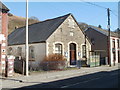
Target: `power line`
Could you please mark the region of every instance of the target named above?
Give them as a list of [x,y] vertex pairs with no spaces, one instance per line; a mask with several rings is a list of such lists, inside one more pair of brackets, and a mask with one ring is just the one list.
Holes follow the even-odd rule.
[[[100,8],[105,9],[107,10],[108,8],[100,5],[89,2],[84,1],[86,0],[81,0],[81,1],[86,3],[90,5],[96,6]],[[116,15],[114,11],[110,9],[110,12],[114,15],[118,17],[118,16],[117,13]]]
[[116,16],[118,17],[118,15],[116,14],[114,14],[116,13],[111,10],[111,13]]
[[100,5],[89,2],[87,2],[84,0],[79,0],[81,1],[89,4],[95,6],[105,9],[109,9],[105,7]]
[[117,13],[119,12],[113,9],[112,11],[116,12]]

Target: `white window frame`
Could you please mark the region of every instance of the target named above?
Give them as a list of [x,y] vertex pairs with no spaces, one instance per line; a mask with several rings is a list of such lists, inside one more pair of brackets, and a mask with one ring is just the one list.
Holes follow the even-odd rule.
[[[63,45],[60,43],[56,43],[55,46],[55,51],[54,49],[55,53],[55,54],[59,54],[63,55]],[[59,45],[60,46],[60,50],[58,47],[58,50],[56,50],[56,45]]]

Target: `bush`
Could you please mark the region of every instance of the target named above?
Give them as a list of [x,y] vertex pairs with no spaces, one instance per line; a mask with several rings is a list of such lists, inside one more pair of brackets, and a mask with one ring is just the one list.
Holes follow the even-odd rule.
[[40,67],[44,70],[61,70],[65,68],[66,64],[66,59],[64,58],[65,57],[59,54],[52,54],[50,55],[49,55],[46,57],[44,59],[40,64]]

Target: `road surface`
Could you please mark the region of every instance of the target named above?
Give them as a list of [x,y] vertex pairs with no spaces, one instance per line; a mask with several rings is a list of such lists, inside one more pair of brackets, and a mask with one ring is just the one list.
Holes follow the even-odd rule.
[[51,82],[42,83],[34,85],[23,87],[18,89],[27,88],[118,88],[118,83],[120,83],[119,80],[120,82],[120,70],[115,70],[113,71],[105,71],[94,73],[81,76],[74,77],[61,80],[59,80]]

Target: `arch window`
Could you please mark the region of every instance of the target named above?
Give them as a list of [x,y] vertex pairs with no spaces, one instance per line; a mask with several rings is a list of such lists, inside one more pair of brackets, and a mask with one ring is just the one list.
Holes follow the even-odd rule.
[[62,44],[58,43],[56,44],[55,45],[55,54],[61,54],[62,56]]
[[82,58],[85,58],[86,56],[86,45],[82,45]]

